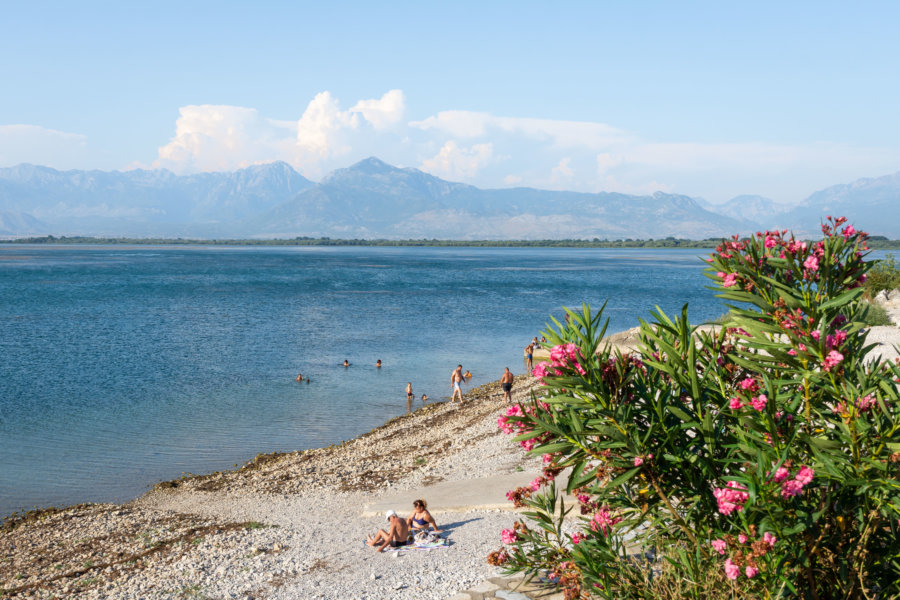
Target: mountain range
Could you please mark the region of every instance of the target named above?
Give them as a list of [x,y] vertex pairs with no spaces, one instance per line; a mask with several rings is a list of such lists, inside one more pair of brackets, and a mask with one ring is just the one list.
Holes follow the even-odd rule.
[[113,237],[287,238],[302,236],[367,239],[640,239],[674,237],[697,239],[745,234],[762,229],[791,229],[800,235],[815,234],[825,214],[847,215],[857,228],[896,239],[900,237],[900,173],[874,179],[865,179],[815,192],[797,206],[779,205],[764,197],[743,195],[718,206],[690,196],[661,193],[638,195],[539,190],[531,188],[487,189],[446,181],[413,168],[397,168],[372,157],[331,173],[318,184],[306,179],[284,162],[252,166],[238,171],[177,175],[167,170],[97,171],[59,171],[51,168],[26,164],[0,169],[0,236],[13,237],[50,234]]

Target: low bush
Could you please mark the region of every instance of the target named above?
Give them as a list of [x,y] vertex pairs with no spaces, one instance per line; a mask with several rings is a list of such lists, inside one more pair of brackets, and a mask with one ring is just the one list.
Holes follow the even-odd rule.
[[887,254],[885,259],[875,261],[868,273],[868,277],[865,283],[866,295],[870,298],[874,298],[880,291],[884,290],[889,291],[900,288],[900,263],[897,262],[893,254]]
[[[639,353],[624,355],[599,346],[606,328],[601,311],[569,311],[568,325],[554,321],[543,333],[553,345],[549,360],[533,369],[545,386],[530,402],[510,408],[498,424],[525,448],[544,456],[545,470],[531,485],[509,492],[509,499],[527,509],[513,527],[502,532],[503,546],[488,558],[509,572],[548,573],[568,598],[892,598],[900,595],[900,432],[898,397],[899,366],[878,361],[864,362],[867,348],[861,298],[866,277],[866,235],[835,218],[823,225],[824,239],[808,244],[776,232],[723,242],[709,260],[708,276],[730,309],[730,320],[714,333],[694,331],[684,311],[675,317],[658,310],[641,327]],[[575,507],[563,504],[561,489],[578,499]]]

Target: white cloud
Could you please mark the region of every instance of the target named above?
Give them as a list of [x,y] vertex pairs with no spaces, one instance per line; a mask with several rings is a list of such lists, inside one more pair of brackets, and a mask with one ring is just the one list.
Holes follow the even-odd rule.
[[552,169],[552,177],[559,180],[572,178],[575,172],[571,167],[571,157],[566,157],[561,159],[557,166]]
[[283,160],[308,177],[317,178],[334,168],[347,165],[334,163],[337,158],[364,158],[359,151],[374,146],[373,141],[401,122],[405,109],[405,98],[401,90],[391,90],[378,99],[360,100],[349,110],[342,110],[338,101],[327,91],[319,93],[311,100],[297,121],[276,120],[262,116],[253,108],[222,105],[193,105],[180,108],[174,138],[159,150],[154,166],[169,168],[177,172],[184,172],[238,169],[252,164]]
[[87,146],[87,137],[80,134],[64,132],[29,124],[15,124],[11,125],[0,125],[0,166],[12,166],[23,163],[28,163],[44,165],[59,169],[83,168],[88,167],[85,150]]
[[410,122],[410,126],[425,131],[438,131],[457,138],[475,138],[497,133],[517,135],[563,148],[584,148],[603,149],[612,144],[622,143],[632,139],[630,135],[623,131],[602,123],[529,118],[499,117],[485,113],[466,111],[442,111],[436,115],[423,120]]
[[469,148],[460,148],[455,141],[451,140],[445,143],[437,155],[429,159],[424,160],[421,165],[422,170],[443,178],[460,178],[467,179],[472,177],[493,159],[493,148],[491,144],[476,144]]
[[383,130],[396,125],[400,123],[405,113],[405,98],[403,92],[395,89],[384,94],[380,100],[361,100],[350,109],[351,113],[356,112],[361,113],[366,120],[370,122],[376,130]]

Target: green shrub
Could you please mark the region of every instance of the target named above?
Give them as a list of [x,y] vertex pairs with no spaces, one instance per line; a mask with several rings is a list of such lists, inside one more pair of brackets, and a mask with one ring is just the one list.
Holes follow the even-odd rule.
[[867,273],[867,279],[865,283],[866,295],[870,298],[874,298],[880,291],[885,290],[889,291],[900,288],[900,263],[897,262],[893,254],[887,254],[885,259],[874,261],[873,265]]
[[[549,360],[533,370],[546,387],[529,402],[509,409],[498,424],[527,450],[544,455],[545,470],[531,485],[511,491],[507,497],[526,508],[523,519],[500,535],[505,546],[490,555],[489,562],[529,575],[548,571],[568,598],[893,598],[900,595],[900,427],[899,366],[878,361],[865,363],[866,337],[860,300],[868,264],[864,262],[866,236],[837,218],[823,225],[824,239],[811,245],[773,232],[722,243],[711,257],[708,274],[731,309],[731,321],[714,333],[694,331],[684,311],[674,318],[657,309],[651,322],[642,321],[639,354],[623,355],[598,346],[606,329],[601,312],[571,311],[567,326],[555,321],[543,333],[554,346]],[[568,467],[572,473],[558,485],[577,498],[579,517],[559,499],[556,479]]]
[[888,326],[893,325],[893,322],[885,309],[881,306],[873,302],[864,302],[861,311],[861,318],[864,323],[869,326]]

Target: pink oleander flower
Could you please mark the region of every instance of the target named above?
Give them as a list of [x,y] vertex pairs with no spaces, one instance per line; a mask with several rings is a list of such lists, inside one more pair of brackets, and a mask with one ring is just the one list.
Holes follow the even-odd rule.
[[876,398],[870,394],[860,398],[859,397],[856,403],[857,408],[862,412],[865,412],[872,408],[877,402]]
[[777,538],[769,532],[765,532],[763,535],[763,541],[768,544],[771,549],[774,545],[777,541]]
[[536,477],[530,484],[529,488],[533,491],[537,491],[540,489],[541,485],[541,479],[540,477]]
[[767,402],[767,397],[762,394],[757,397],[751,400],[751,404],[755,410],[761,412],[765,409]]
[[799,482],[803,487],[811,483],[814,477],[815,473],[813,469],[807,466],[802,466],[798,472],[795,476],[795,480]]
[[717,539],[713,541],[712,540],[711,544],[714,550],[718,552],[720,555],[724,555],[727,544],[723,539]]
[[819,267],[819,263],[818,258],[814,255],[810,255],[803,263],[804,268],[812,272],[817,271]]
[[541,378],[542,379],[547,376],[548,372],[548,366],[546,362],[541,362],[534,367],[532,371],[532,375],[537,378]]
[[759,570],[758,568],[750,566],[745,567],[745,574],[747,578],[752,578],[756,575],[758,574]]
[[549,454],[544,454],[543,457],[543,464],[547,464],[551,463],[553,459],[553,455]]
[[737,397],[732,397],[729,403],[729,407],[734,410],[736,410],[740,409],[743,405],[741,399]]
[[637,467],[641,466],[643,464],[644,460],[643,458],[639,457],[635,457],[634,460],[634,466]]
[[744,533],[740,533],[738,536],[738,540],[740,544],[743,544],[747,542],[748,538]]
[[728,273],[723,280],[723,287],[729,287],[736,284],[737,273]]
[[580,503],[585,504],[586,504],[590,502],[590,498],[588,495],[584,494],[578,494],[576,498]]
[[741,389],[747,390],[754,391],[758,389],[758,384],[754,379],[750,378],[746,378],[740,382]]
[[586,537],[583,533],[579,532],[578,532],[574,534],[573,533],[571,537],[573,544],[578,544],[585,539],[586,539]]
[[846,240],[850,240],[849,239],[852,235],[856,233],[856,231],[852,225],[848,225],[843,229],[842,233],[845,239]]
[[832,349],[827,355],[824,360],[822,364],[825,371],[829,371],[833,368],[840,364],[844,358],[842,354]]
[[788,354],[792,356],[796,356],[797,354],[797,353],[794,349],[790,349],[788,352]]
[[765,248],[774,248],[777,244],[776,239],[771,236],[767,235],[765,238],[764,245]]
[[785,480],[782,484],[781,494],[783,498],[787,499],[800,494],[804,485],[795,479],[793,480]]
[[733,481],[729,481],[726,488],[718,488],[714,489],[713,493],[718,503],[718,509],[720,513],[727,516],[736,510],[741,511],[745,502],[749,499],[749,495],[741,485]]
[[820,337],[820,333],[818,330],[814,330],[810,332],[810,338],[811,336],[814,340],[819,341]]
[[[798,348],[801,352],[805,352],[807,351],[807,347],[803,343],[799,343],[801,344],[798,344]],[[816,333],[818,333],[817,331]]]
[[611,526],[621,521],[621,517],[614,517],[610,512],[607,507],[603,507],[593,515],[590,524],[590,526],[593,531],[599,531],[605,535],[606,535]]
[[729,558],[725,560],[724,566],[727,578],[731,580],[736,580],[738,576],[740,570],[738,566],[734,564],[732,560]]
[[518,538],[516,532],[510,529],[503,529],[501,533],[501,539],[504,544],[512,544],[516,542]]
[[789,474],[788,468],[783,467],[779,467],[776,471],[773,478],[776,483],[780,483],[784,481],[788,478]]

